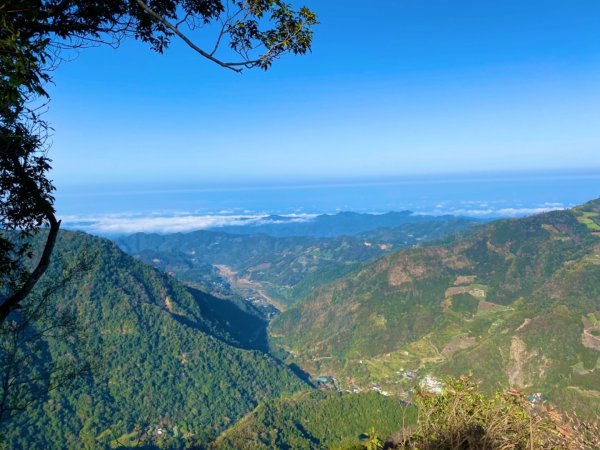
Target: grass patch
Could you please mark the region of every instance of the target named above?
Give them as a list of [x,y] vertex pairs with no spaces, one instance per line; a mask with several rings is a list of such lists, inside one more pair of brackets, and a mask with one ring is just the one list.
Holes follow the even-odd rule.
[[553,226],[549,224],[542,224],[542,228],[547,231],[549,232],[553,239],[554,240],[565,241],[569,241],[571,238],[567,235],[563,233]]
[[584,212],[576,218],[580,223],[584,224],[589,230],[594,231],[600,231],[600,225],[594,219],[599,216],[599,213],[593,212]]
[[110,448],[115,449],[126,447],[124,448],[130,448],[139,446],[140,442],[140,432],[134,432],[129,433],[125,434],[118,438],[110,442]]

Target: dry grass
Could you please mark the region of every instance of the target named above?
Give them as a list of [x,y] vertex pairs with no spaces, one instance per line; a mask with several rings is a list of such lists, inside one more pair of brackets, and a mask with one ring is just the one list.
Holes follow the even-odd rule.
[[444,394],[437,396],[421,390],[417,395],[417,404],[419,415],[416,428],[410,433],[402,433],[386,443],[385,448],[403,450],[508,450],[561,449],[577,450],[600,449],[600,428],[598,423],[590,423],[557,411],[548,406],[532,407],[527,401],[524,394],[518,391],[500,392],[492,397],[486,397],[477,391],[477,385],[469,377],[463,377],[457,380],[447,380]]

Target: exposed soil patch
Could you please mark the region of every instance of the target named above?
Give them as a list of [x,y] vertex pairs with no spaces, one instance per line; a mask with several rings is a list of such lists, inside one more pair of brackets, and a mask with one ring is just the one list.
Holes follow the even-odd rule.
[[485,300],[480,300],[478,306],[478,312],[482,312],[493,311],[496,307],[496,305],[490,302],[484,301]]
[[522,388],[527,387],[527,379],[525,368],[526,364],[530,362],[533,358],[537,356],[537,352],[528,352],[525,342],[517,336],[513,336],[512,339],[510,349],[510,357],[507,369],[507,373],[509,380],[509,385],[513,387]]
[[247,275],[240,277],[237,272],[233,271],[229,266],[223,265],[214,265],[219,271],[220,276],[227,280],[232,289],[245,296],[255,296],[276,307],[281,311],[285,310],[284,306],[266,294],[261,284],[252,280],[249,275]]
[[389,285],[400,287],[407,284],[412,284],[413,280],[420,278],[425,274],[426,270],[425,265],[417,263],[412,263],[409,261],[403,260],[405,261],[400,261],[389,271],[388,280]]
[[531,324],[531,320],[530,318],[526,318],[524,321],[515,331],[520,331],[524,329],[530,322]]
[[166,309],[170,312],[173,312],[173,304],[171,298],[168,296],[166,296],[164,300],[165,305]]
[[444,255],[443,262],[446,267],[457,270],[458,269],[463,269],[471,267],[471,263],[464,255],[460,253],[455,253],[457,254]]
[[248,271],[252,272],[259,271],[267,270],[271,268],[273,264],[269,263],[262,263],[248,269]]
[[593,334],[593,332],[600,332],[600,323],[593,324],[589,319],[584,316],[582,320],[584,327],[582,335],[582,345],[588,348],[600,351],[600,337]]
[[475,297],[484,298],[486,297],[486,293],[485,290],[479,288],[475,288],[468,291],[469,294]]
[[506,243],[501,247],[494,246],[489,240],[487,243],[487,249],[504,257],[513,256],[511,252],[510,253],[510,248],[514,242],[510,241]]
[[452,287],[448,288],[445,292],[445,297],[450,297],[462,294],[468,293],[471,289],[467,286],[461,286],[457,287]]
[[467,349],[467,348],[471,347],[476,344],[476,337],[463,337],[454,340],[447,344],[441,351],[442,355],[449,359],[453,354],[461,350]]
[[549,224],[542,224],[541,227],[545,230],[547,231],[554,237],[560,234],[560,233],[553,225]]
[[422,255],[419,259],[408,255],[395,262],[388,272],[388,282],[390,286],[402,287],[403,285],[412,284],[413,281],[428,275],[434,276],[440,271],[440,261],[444,267],[458,270],[466,268],[470,266],[470,262],[459,249],[454,248],[450,250],[443,248],[431,248],[429,249],[424,249]]
[[477,277],[475,275],[471,276],[457,276],[457,277],[454,283],[454,286],[468,286],[474,283]]

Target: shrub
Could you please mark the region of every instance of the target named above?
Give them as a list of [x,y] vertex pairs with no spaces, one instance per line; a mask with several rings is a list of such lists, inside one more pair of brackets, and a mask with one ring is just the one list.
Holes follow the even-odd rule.
[[[547,404],[530,404],[523,392],[514,389],[488,397],[478,392],[476,383],[468,376],[457,379],[447,379],[442,394],[437,395],[417,387],[415,402],[418,409],[418,418],[416,426],[402,429],[385,443],[383,449],[412,450],[548,450],[558,449],[581,450],[600,449],[600,427],[598,422],[583,421],[575,416],[559,412]],[[373,443],[373,429],[366,443],[361,444],[363,449]]]
[[580,449],[600,448],[600,429],[597,424],[581,421],[574,417],[559,413],[548,405],[531,405],[522,392],[515,390],[497,393],[490,398],[477,391],[477,384],[470,377],[462,377],[458,379],[446,379],[444,391],[438,396],[420,389],[417,390],[416,402],[418,410],[418,419],[415,431],[399,440],[388,442],[386,448],[409,450],[477,450]]

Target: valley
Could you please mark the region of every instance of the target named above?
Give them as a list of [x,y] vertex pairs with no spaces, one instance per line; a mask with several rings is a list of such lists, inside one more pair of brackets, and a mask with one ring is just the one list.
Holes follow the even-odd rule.
[[[265,317],[270,320],[279,312],[285,310],[285,306],[281,303],[266,294],[263,287],[260,283],[251,280],[250,274],[240,277],[237,272],[233,271],[229,266],[218,264],[213,265],[218,271],[218,276],[227,283],[231,290],[259,308],[267,309],[270,306],[277,309]],[[263,267],[268,266],[266,263]]]
[[448,216],[433,217],[413,215],[406,212],[377,215],[348,213],[317,216],[314,220],[303,222],[279,223],[276,216],[273,224],[224,228],[229,232],[213,230],[165,235],[140,233],[116,239],[117,244],[126,252],[175,276],[185,283],[202,288],[216,295],[236,295],[247,299],[263,309],[266,317],[272,318],[276,312],[268,308],[269,304],[281,311],[291,306],[316,287],[358,269],[362,264],[394,250],[437,239],[481,225],[482,221]]

